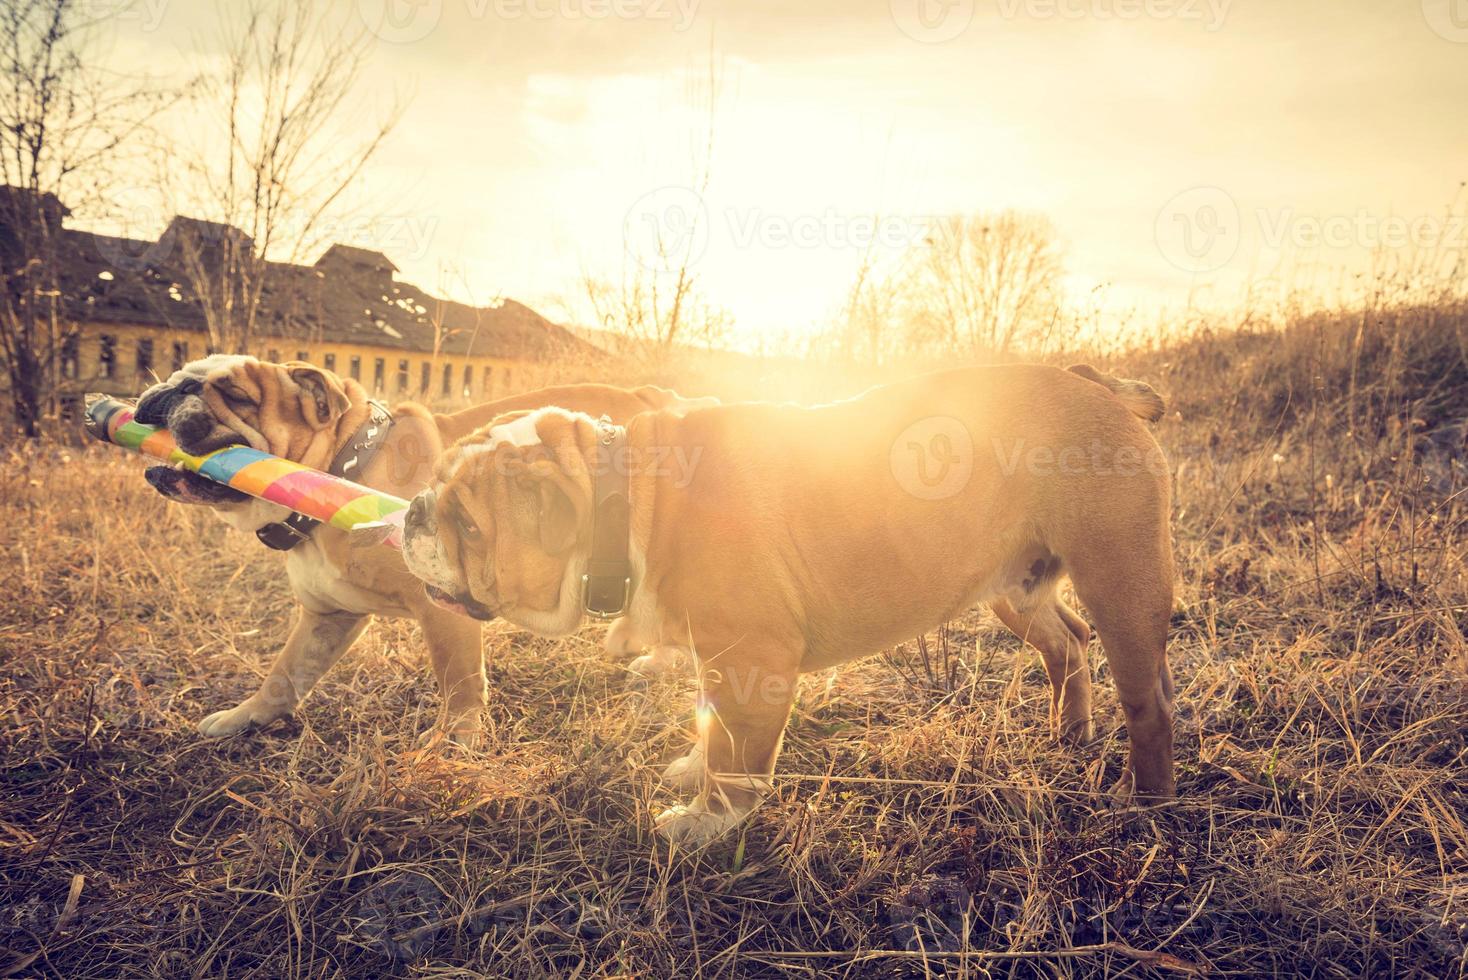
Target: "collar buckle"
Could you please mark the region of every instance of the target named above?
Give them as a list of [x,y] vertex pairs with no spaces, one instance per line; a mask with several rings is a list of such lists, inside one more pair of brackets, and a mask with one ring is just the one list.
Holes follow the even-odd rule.
[[593,576],[589,573],[582,576],[582,605],[585,612],[592,617],[601,620],[608,620],[616,618],[624,614],[630,601],[631,589],[631,577],[624,577],[619,579],[614,576]]
[[297,526],[302,522],[302,515],[294,514],[287,520],[262,526],[256,530],[256,536],[267,548],[279,551],[289,551],[311,537],[311,531],[319,522],[306,517],[303,522],[309,522],[306,527]]
[[609,415],[603,414],[595,423],[599,444],[604,447],[611,447],[619,436],[625,435],[625,431],[614,424]]

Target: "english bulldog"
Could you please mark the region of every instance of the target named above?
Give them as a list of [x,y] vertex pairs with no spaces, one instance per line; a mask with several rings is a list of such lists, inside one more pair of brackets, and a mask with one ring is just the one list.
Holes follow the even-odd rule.
[[1161,417],[1163,402],[1150,387],[1082,367],[1004,366],[964,368],[879,387],[847,401],[817,407],[747,404],[643,413],[623,427],[554,406],[480,429],[444,454],[433,486],[415,496],[404,524],[408,568],[437,590],[544,636],[564,635],[577,627],[585,612],[623,612],[628,636],[643,645],[673,644],[693,650],[700,682],[696,745],[665,769],[665,778],[696,796],[659,814],[656,827],[674,840],[706,841],[735,827],[767,793],[799,675],[877,652],[931,629],[982,602],[1042,656],[1052,688],[1052,716],[1062,738],[1081,743],[1093,737],[1088,626],[1057,594],[1066,576],[1097,626],[1124,711],[1131,750],[1117,793],[1153,801],[1173,795],[1172,681],[1165,655],[1173,584],[1167,464],[1145,423]]
[[[629,390],[597,383],[551,387],[475,406],[446,416],[409,402],[390,412],[370,399],[361,384],[305,362],[269,363],[249,356],[215,355],[191,363],[140,396],[136,420],[168,427],[183,450],[198,455],[241,443],[408,499],[428,485],[439,453],[461,436],[503,414],[552,405],[624,422],[646,410],[701,404],[652,385]],[[285,571],[301,609],[290,634],[259,690],[236,706],[207,715],[197,726],[205,736],[221,737],[264,726],[292,713],[318,680],[346,652],[374,615],[415,618],[420,624],[443,702],[441,725],[452,741],[472,746],[481,732],[486,685],[479,623],[438,606],[406,568],[399,550],[384,545],[363,547],[347,534],[173,466],[152,466],[145,474],[151,485],[172,500],[209,505],[230,526],[255,534],[268,546],[287,551]],[[647,670],[666,665],[666,659],[647,656],[639,666]],[[471,601],[458,609],[485,618],[485,610]]]

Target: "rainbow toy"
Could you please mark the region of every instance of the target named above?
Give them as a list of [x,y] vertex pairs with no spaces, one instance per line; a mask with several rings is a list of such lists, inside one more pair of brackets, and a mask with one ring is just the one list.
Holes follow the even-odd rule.
[[92,399],[87,408],[85,428],[95,438],[159,460],[182,465],[187,470],[258,499],[274,503],[343,530],[386,529],[388,533],[382,543],[401,548],[401,532],[408,501],[246,446],[229,447],[198,457],[180,450],[168,429],[135,422],[133,406],[105,396]]

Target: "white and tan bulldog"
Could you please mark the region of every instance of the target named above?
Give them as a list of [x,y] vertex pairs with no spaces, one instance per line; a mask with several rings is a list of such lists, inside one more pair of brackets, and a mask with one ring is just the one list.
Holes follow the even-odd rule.
[[[388,418],[380,406],[374,407],[361,384],[304,362],[270,363],[246,356],[216,355],[193,362],[143,394],[137,407],[137,420],[169,427],[181,447],[196,455],[239,443],[319,469],[346,466],[348,479],[408,499],[429,484],[442,448],[486,422],[505,413],[556,405],[625,422],[645,410],[701,404],[652,385],[630,390],[596,383],[551,387],[476,406],[452,415],[435,414],[416,404],[399,404]],[[486,685],[479,623],[438,607],[428,599],[420,582],[407,572],[400,552],[387,546],[361,547],[349,541],[346,532],[308,522],[285,529],[290,512],[177,468],[156,465],[147,471],[148,482],[170,499],[210,505],[229,525],[287,546],[286,571],[301,610],[286,642],[258,691],[233,708],[212,713],[198,724],[203,735],[221,737],[264,726],[288,715],[363,631],[373,615],[418,619],[444,704],[441,719],[446,734],[461,744],[473,744],[481,731]],[[264,552],[262,545],[250,540],[246,547]]]
[[1160,418],[1163,402],[1147,385],[1103,376],[1089,367],[1004,366],[960,369],[881,387],[845,402],[810,408],[753,403],[639,415],[623,429],[553,407],[483,428],[444,453],[436,486],[415,498],[404,527],[409,569],[437,589],[543,635],[564,635],[582,622],[583,608],[617,606],[617,532],[627,571],[627,634],[641,645],[676,644],[695,651],[700,679],[697,745],[664,775],[697,795],[657,817],[657,828],[674,839],[707,840],[737,825],[766,793],[800,674],[880,651],[987,601],[1005,625],[1040,651],[1052,686],[1054,715],[1062,737],[1080,742],[1092,737],[1089,627],[1056,593],[1066,575],[1097,625],[1125,714],[1132,752],[1118,791],[1152,800],[1172,796],[1172,682],[1165,655],[1173,582],[1167,464],[1143,421]]

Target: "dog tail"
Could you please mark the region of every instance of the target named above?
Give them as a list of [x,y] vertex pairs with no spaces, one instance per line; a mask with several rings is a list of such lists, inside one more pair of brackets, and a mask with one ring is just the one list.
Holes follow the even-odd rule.
[[1070,372],[1107,388],[1135,415],[1148,422],[1157,422],[1165,412],[1165,402],[1152,387],[1141,381],[1121,379],[1100,372],[1086,364],[1078,364],[1067,368]]

